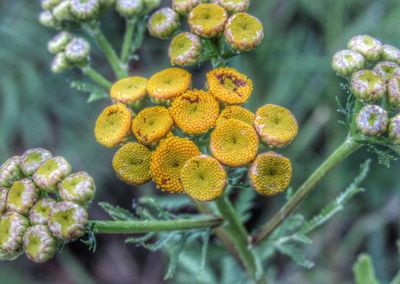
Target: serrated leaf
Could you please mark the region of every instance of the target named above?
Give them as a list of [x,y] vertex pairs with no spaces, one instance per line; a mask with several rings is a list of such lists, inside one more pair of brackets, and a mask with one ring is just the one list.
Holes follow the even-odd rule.
[[257,195],[256,194],[254,190],[248,189],[244,189],[246,190],[241,191],[236,201],[235,206],[238,213],[242,221],[242,222],[246,222],[251,218],[252,214],[251,215],[251,210],[254,206],[254,200]]
[[129,220],[133,220],[136,219],[134,215],[129,211],[125,209],[118,206],[114,206],[106,202],[100,202],[99,205],[104,211],[106,211],[109,216],[115,220],[125,221]]
[[89,93],[89,97],[87,101],[88,103],[103,99],[109,98],[109,95],[101,88],[97,85],[91,83],[79,81],[75,81],[71,82],[70,87],[81,92],[88,93]]
[[380,283],[376,278],[372,262],[370,256],[366,254],[361,254],[358,258],[356,262],[353,266],[353,271],[356,284],[378,284]]
[[186,243],[188,236],[187,234],[181,234],[179,238],[178,237],[174,244],[171,248],[172,252],[169,263],[168,267],[167,272],[164,277],[164,280],[172,279],[174,277],[179,260],[179,257]]
[[297,233],[292,236],[292,238],[293,240],[304,244],[312,244],[313,242],[312,240],[303,234],[299,233]]
[[155,242],[150,244],[146,243],[143,243],[142,245],[143,247],[152,251],[156,251],[162,248],[178,234],[179,233],[174,232],[170,232],[172,233],[159,234],[159,239]]
[[125,243],[130,244],[141,244],[145,242],[146,242],[152,238],[157,234],[155,233],[148,233],[143,236],[139,237],[130,237],[125,240]]
[[272,234],[272,238],[278,238],[285,235],[289,234],[290,232],[294,232],[300,228],[304,223],[304,217],[300,214],[296,214],[291,216],[280,226],[278,230],[277,230]]
[[285,244],[277,246],[278,251],[285,255],[289,257],[298,265],[309,269],[313,267],[315,265],[312,262],[307,260],[303,254],[303,252],[294,245],[292,244]]

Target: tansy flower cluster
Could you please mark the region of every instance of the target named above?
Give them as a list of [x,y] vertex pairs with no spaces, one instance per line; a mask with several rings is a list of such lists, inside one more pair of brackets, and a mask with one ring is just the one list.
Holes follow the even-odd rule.
[[332,63],[332,67],[337,74],[345,78],[349,81],[351,91],[360,106],[355,121],[358,130],[365,135],[370,136],[380,136],[386,134],[396,144],[400,144],[400,114],[397,113],[400,106],[400,50],[393,46],[381,43],[379,40],[367,35],[359,35],[351,38],[348,44],[348,49],[339,51],[333,56]]
[[109,92],[114,104],[104,109],[97,120],[94,132],[98,142],[107,147],[120,147],[115,154],[112,164],[118,178],[129,185],[141,185],[151,180],[163,191],[174,193],[185,193],[194,199],[200,201],[211,201],[221,196],[229,182],[229,173],[232,168],[248,167],[251,186],[262,195],[272,195],[283,191],[290,185],[292,170],[290,160],[272,151],[263,152],[263,148],[268,147],[274,149],[289,145],[297,135],[298,127],[296,120],[290,111],[280,106],[269,104],[262,106],[254,114],[242,106],[250,97],[253,91],[252,81],[244,74],[233,68],[224,67],[212,70],[207,73],[206,90],[191,89],[192,75],[183,68],[169,68],[156,73],[148,79],[136,76],[123,79],[115,83]]
[[36,263],[43,263],[54,257],[54,256],[64,243],[76,240],[85,234],[88,221],[87,207],[94,197],[95,191],[95,184],[93,178],[85,172],[71,173],[71,165],[61,156],[53,157],[49,151],[41,148],[29,149],[20,156],[14,156],[3,163],[0,167],[0,260],[14,260],[23,253],[32,261]]
[[[205,60],[205,54],[210,53],[209,44],[205,44],[207,41],[213,45],[216,40],[221,39],[218,47],[216,47],[219,56],[224,56],[225,51],[224,41],[228,44],[229,48],[235,53],[248,51],[258,46],[261,42],[264,36],[262,23],[255,17],[246,12],[249,6],[249,0],[214,0],[209,3],[204,3],[200,0],[172,0],[172,7],[166,7],[158,10],[148,19],[148,32],[154,37],[161,39],[167,39],[173,37],[170,43],[169,50],[169,57],[172,65],[186,66],[195,64]],[[190,31],[180,31],[181,25],[181,18],[187,20]],[[220,52],[221,48],[224,52]]]

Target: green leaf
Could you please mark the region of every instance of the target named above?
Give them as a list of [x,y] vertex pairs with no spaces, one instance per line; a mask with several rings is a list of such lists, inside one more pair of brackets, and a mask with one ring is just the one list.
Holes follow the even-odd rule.
[[114,206],[106,202],[100,202],[99,205],[103,210],[107,212],[107,214],[115,220],[125,221],[132,220],[136,219],[134,215],[129,211],[125,209],[118,206]]
[[203,233],[202,241],[202,245],[201,258],[200,265],[198,273],[201,274],[206,265],[207,254],[209,245],[209,242],[212,230],[210,229],[207,230],[207,231]]
[[131,237],[126,239],[125,242],[125,243],[132,244],[142,244],[146,242],[152,238],[157,234],[155,233],[148,233],[143,236],[139,237]]
[[87,101],[89,103],[99,100],[109,98],[109,95],[101,88],[97,85],[90,83],[79,81],[75,81],[71,82],[70,87],[81,92],[88,93],[89,93],[89,97]]
[[186,243],[187,237],[188,239],[188,234],[181,234],[179,238],[177,238],[173,246],[171,246],[172,253],[170,259],[166,275],[164,276],[164,280],[172,279],[174,277],[179,260],[179,257]]
[[376,278],[372,262],[370,256],[366,254],[361,254],[358,258],[356,263],[353,266],[353,271],[355,279],[356,284],[376,284],[380,283]]
[[283,244],[285,245],[281,245],[277,246],[278,251],[285,255],[289,257],[298,265],[309,269],[313,267],[314,265],[312,262],[307,260],[303,254],[302,250],[301,250],[294,245],[292,244]]
[[254,207],[254,200],[257,195],[256,195],[255,191],[248,188],[249,189],[242,190],[239,195],[235,204],[236,209],[242,221],[242,222],[246,222],[250,219],[252,215],[251,211]]

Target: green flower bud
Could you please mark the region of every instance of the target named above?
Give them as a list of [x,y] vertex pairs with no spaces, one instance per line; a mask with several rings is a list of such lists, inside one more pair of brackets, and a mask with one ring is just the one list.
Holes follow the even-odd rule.
[[44,26],[48,28],[55,29],[57,28],[58,24],[57,20],[55,18],[52,14],[51,12],[46,10],[47,11],[42,11],[39,16],[39,22]]
[[249,6],[250,2],[249,0],[214,0],[214,3],[221,5],[224,9],[228,11],[228,13],[234,13],[247,11]]
[[337,52],[336,52],[332,59],[331,65],[333,70],[339,75],[345,77],[346,77],[357,71],[361,70],[365,65],[365,58],[359,53],[355,51],[349,50],[342,50]]
[[172,8],[179,14],[183,16],[185,16],[189,14],[192,9],[196,6],[201,3],[200,0],[173,0],[172,3]]
[[376,72],[369,70],[362,70],[353,74],[351,80],[351,90],[355,96],[359,99],[363,101],[370,102],[375,102],[383,98],[386,92],[386,86],[385,82]]
[[86,209],[72,202],[64,201],[56,204],[53,208],[50,213],[48,224],[51,232],[54,236],[62,240],[68,241],[72,241],[77,239],[85,234],[86,228],[88,221],[88,215]]
[[389,125],[388,129],[389,133],[389,137],[394,143],[399,144],[400,144],[400,114],[395,115],[397,116],[392,117],[389,121]]
[[382,58],[384,60],[394,62],[398,64],[400,64],[400,50],[397,48],[393,46],[384,44],[386,45],[383,45]]
[[16,156],[14,156],[9,159],[3,163],[0,167],[0,186],[5,187],[9,187],[17,180],[23,177],[23,175],[22,171],[20,167],[20,161],[21,163],[20,157]]
[[73,36],[68,32],[64,31],[62,31],[52,38],[48,43],[48,51],[51,53],[56,54],[63,51],[68,43],[72,40]]
[[29,222],[27,218],[15,212],[9,212],[1,218],[0,223],[0,248],[4,253],[9,254],[18,254],[22,249],[23,241],[23,237],[25,232],[29,226]]
[[65,55],[68,61],[75,64],[82,63],[88,60],[88,58],[90,54],[90,45],[88,41],[82,38],[80,38],[76,37],[69,42],[65,49]]
[[372,61],[373,62],[379,60],[382,54],[383,47],[380,41],[370,36],[366,35],[359,35],[357,36],[353,36],[348,43],[348,48],[352,50],[356,51],[362,54],[368,61]]
[[52,154],[47,150],[40,148],[33,148],[35,149],[30,149],[24,152],[20,159],[21,159],[20,167],[25,176],[32,176],[35,171],[46,161],[52,157]]
[[3,213],[4,214],[6,210],[7,204],[7,197],[9,189],[1,187],[0,188],[0,219]]
[[375,105],[365,105],[360,111],[357,115],[356,120],[356,124],[359,131],[366,135],[373,136],[377,136],[386,132],[388,125],[388,114],[384,109],[379,106]]
[[64,52],[59,52],[61,53],[56,54],[51,64],[51,68],[52,72],[57,74],[65,71],[69,68],[71,67],[68,61]]
[[27,178],[25,178],[18,181],[14,182],[10,189],[8,193],[7,202],[7,210],[10,211],[16,212],[24,216],[28,215],[30,210],[39,198],[39,190],[31,180]]
[[152,15],[148,21],[148,30],[151,36],[162,39],[167,39],[179,28],[180,24],[179,15],[172,9],[167,7],[160,9],[154,13]]
[[228,14],[225,9],[220,6],[215,4],[204,3],[199,5],[192,9],[188,16],[188,23],[190,28],[192,32],[202,37],[206,38],[210,38],[218,36],[223,32],[226,23],[228,19]]
[[98,0],[69,0],[71,1],[71,5],[70,9],[73,16],[78,20],[87,21],[97,17],[100,8],[100,4]]
[[170,44],[169,49],[169,56],[171,65],[179,65],[183,66],[192,65],[196,64],[199,60],[202,52],[202,45],[200,37],[194,34],[188,32],[184,32],[179,34],[173,38]]
[[38,187],[43,190],[50,193],[57,191],[57,184],[63,180],[67,176],[71,173],[71,166],[62,156],[58,156],[52,158],[48,160],[38,168],[38,170],[34,173],[32,178]]
[[259,19],[249,14],[242,12],[233,15],[229,18],[226,24],[224,34],[226,40],[231,47],[236,50],[241,51],[247,51],[257,47],[260,44],[264,37],[263,26]]
[[61,182],[58,186],[60,195],[63,200],[83,204],[90,202],[94,197],[95,191],[96,189],[94,180],[88,173],[84,172],[78,172],[70,175]]
[[29,214],[29,219],[32,225],[33,224],[43,224],[47,225],[49,217],[49,214],[51,210],[56,204],[57,203],[54,199],[50,198],[43,198],[36,203],[30,211]]
[[45,10],[50,10],[52,9],[62,1],[63,0],[42,0],[41,3],[42,8]]
[[115,10],[116,8],[116,10],[121,16],[130,17],[137,15],[141,13],[143,9],[143,1],[141,0],[116,0]]
[[378,75],[386,81],[387,81],[394,77],[399,76],[400,76],[400,66],[395,63],[389,61],[385,61],[383,62],[379,62],[373,69]]
[[46,225],[35,225],[28,228],[23,238],[23,248],[25,253],[29,260],[35,263],[43,263],[53,258],[57,251],[57,240],[53,236]]
[[69,0],[64,0],[64,1],[57,5],[52,11],[54,17],[59,21],[69,20],[73,19],[70,8],[71,6],[71,4]]
[[159,6],[160,6],[161,0],[143,0],[143,1],[145,8],[146,13],[147,13],[156,8]]
[[388,100],[391,106],[395,108],[400,108],[400,77],[397,77],[390,79],[388,83]]

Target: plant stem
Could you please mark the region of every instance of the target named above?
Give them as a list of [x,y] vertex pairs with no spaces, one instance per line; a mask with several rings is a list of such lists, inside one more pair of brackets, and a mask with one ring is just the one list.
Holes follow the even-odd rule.
[[252,241],[253,244],[258,243],[266,239],[300,204],[314,189],[318,182],[331,170],[344,160],[352,153],[363,146],[356,141],[356,136],[348,136],[344,142],[316,169],[287,202],[272,218],[269,222],[268,222],[253,236]]
[[92,67],[88,65],[84,67],[82,67],[82,72],[90,78],[99,85],[104,88],[108,91],[111,88],[112,84],[109,80],[108,80],[102,75],[92,68]]
[[88,34],[92,36],[103,51],[109,62],[117,78],[120,79],[127,77],[128,74],[126,65],[123,64],[119,59],[114,49],[99,27],[98,25],[91,26],[86,24],[84,27]]
[[154,232],[179,231],[205,228],[218,226],[222,225],[223,221],[221,218],[209,216],[203,216],[190,219],[162,220],[131,221],[91,221],[92,228],[94,233],[103,234],[130,234]]
[[126,28],[124,36],[123,43],[121,51],[121,60],[124,64],[128,64],[129,56],[132,50],[132,48],[133,36],[137,21],[137,17],[132,19],[126,19]]

